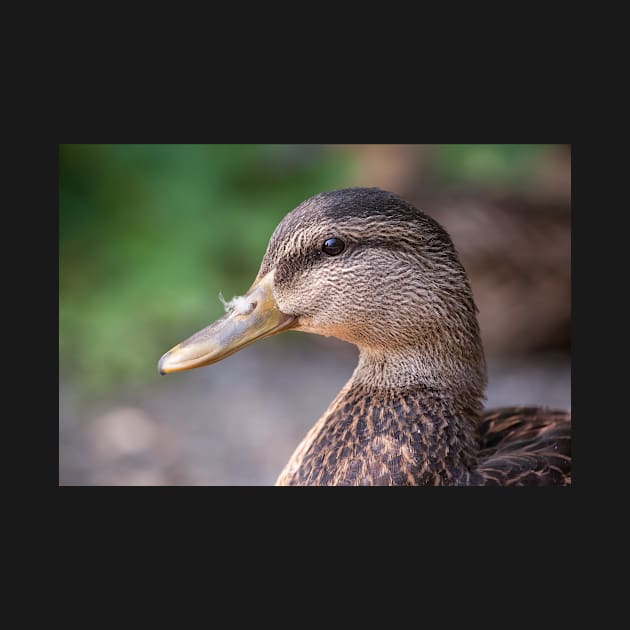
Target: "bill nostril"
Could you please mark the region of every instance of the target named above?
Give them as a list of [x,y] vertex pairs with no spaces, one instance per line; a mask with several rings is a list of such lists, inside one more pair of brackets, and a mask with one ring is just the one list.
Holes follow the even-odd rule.
[[257,306],[257,302],[253,302],[247,301],[244,299],[238,303],[234,305],[234,312],[238,315],[243,316],[247,316],[254,312]]
[[256,308],[257,302],[253,302],[244,297],[234,297],[231,303],[236,313],[243,316],[251,314]]

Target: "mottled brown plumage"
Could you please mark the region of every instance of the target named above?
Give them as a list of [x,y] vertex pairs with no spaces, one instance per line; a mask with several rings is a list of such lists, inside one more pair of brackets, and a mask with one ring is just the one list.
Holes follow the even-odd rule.
[[[467,277],[448,234],[436,221],[394,194],[374,188],[353,188],[319,194],[305,201],[285,217],[272,236],[256,280],[244,303],[250,300],[252,314],[231,314],[172,350],[159,362],[163,373],[213,363],[258,338],[290,328],[343,339],[358,346],[361,356],[352,377],[299,445],[277,480],[276,485],[570,485],[570,413],[536,408],[507,408],[483,412],[486,369],[473,297]],[[338,255],[328,255],[322,245],[330,238],[341,239],[345,247]],[[265,330],[257,331],[266,309],[274,314]],[[257,317],[256,334],[240,330]],[[215,340],[228,338],[223,346]]]
[[367,390],[360,387],[345,388],[299,446],[277,481],[277,485],[532,485],[567,485],[571,484],[570,413],[536,407],[513,407],[488,410],[476,422],[474,414],[452,406],[429,391]]

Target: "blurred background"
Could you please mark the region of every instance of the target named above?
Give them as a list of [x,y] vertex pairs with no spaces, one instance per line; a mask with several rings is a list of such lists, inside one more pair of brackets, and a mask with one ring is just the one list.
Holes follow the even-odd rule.
[[449,231],[470,278],[477,305],[489,370],[487,405],[540,404],[570,409],[570,196],[571,158],[569,145],[60,145],[59,154],[59,484],[64,485],[272,485],[296,446],[352,373],[358,356],[355,348],[338,340],[291,332],[258,343],[213,366],[159,377],[156,363],[165,351],[223,314],[219,291],[228,299],[246,292],[256,274],[270,235],[284,215],[308,197],[322,191],[356,185],[376,186],[396,192],[437,219]]

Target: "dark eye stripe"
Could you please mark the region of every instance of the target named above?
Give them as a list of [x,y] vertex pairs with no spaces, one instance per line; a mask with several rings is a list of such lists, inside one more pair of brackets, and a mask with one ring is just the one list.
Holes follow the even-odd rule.
[[339,254],[343,251],[345,247],[345,243],[339,238],[334,237],[326,240],[322,247],[322,251],[330,256],[334,256]]

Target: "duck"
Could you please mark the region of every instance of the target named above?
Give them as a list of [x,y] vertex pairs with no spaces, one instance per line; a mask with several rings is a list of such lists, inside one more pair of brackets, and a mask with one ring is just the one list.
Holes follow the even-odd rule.
[[261,339],[290,330],[335,337],[358,346],[359,359],[352,376],[301,441],[276,480],[275,486],[385,485],[390,486],[566,486],[571,484],[571,411],[532,406],[520,406],[484,409],[487,370],[474,299],[468,277],[448,233],[437,221],[396,194],[379,188],[352,187],[315,194],[287,214],[274,230],[251,289],[225,303],[226,314],[162,355],[157,368],[163,375],[213,364]]

